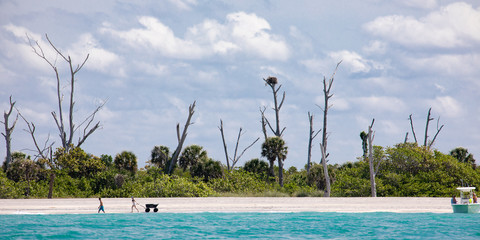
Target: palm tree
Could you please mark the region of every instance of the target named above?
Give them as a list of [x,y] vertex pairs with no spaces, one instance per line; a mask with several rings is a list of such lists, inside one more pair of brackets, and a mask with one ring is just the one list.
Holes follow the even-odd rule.
[[273,167],[274,163],[276,159],[278,160],[279,170],[279,183],[283,188],[283,162],[286,158],[288,151],[287,152],[288,147],[286,146],[285,145],[285,141],[281,138],[276,136],[274,137],[269,137],[262,145],[262,150],[261,154],[262,156],[267,158],[270,163],[270,171],[269,171],[271,176],[274,176]]
[[137,159],[136,155],[132,152],[128,151],[123,151],[115,156],[114,163],[117,168],[121,170],[125,170],[134,173],[137,171]]
[[468,152],[469,151],[465,148],[461,147],[458,147],[450,151],[450,155],[455,158],[460,162],[468,163],[469,164],[474,168],[476,168],[475,160],[472,154]]
[[151,158],[150,163],[157,166],[158,167],[163,169],[167,164],[170,159],[169,152],[170,151],[168,147],[164,146],[156,146],[152,149],[151,154]]
[[206,151],[201,146],[197,145],[191,145],[187,147],[186,147],[182,153],[179,159],[179,163],[180,167],[182,167],[184,171],[188,168],[195,165],[202,160],[208,159],[208,156]]

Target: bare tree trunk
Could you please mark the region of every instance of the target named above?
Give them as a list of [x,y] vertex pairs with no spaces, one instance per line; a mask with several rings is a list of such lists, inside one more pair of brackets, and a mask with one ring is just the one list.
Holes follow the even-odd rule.
[[439,124],[440,116],[437,120],[437,131],[432,140],[429,144],[428,147],[429,148],[433,145],[438,135],[444,126],[445,125],[441,125],[439,128]]
[[278,159],[279,169],[279,183],[282,188],[284,186],[283,181],[283,159],[278,158],[280,159]]
[[424,147],[427,147],[428,135],[429,122],[434,119],[430,117],[431,115],[431,109],[430,107],[428,113],[427,118],[425,130],[424,145]]
[[308,112],[309,124],[310,128],[309,129],[309,142],[308,146],[307,165],[307,176],[310,172],[311,164],[311,155],[312,145],[313,139],[317,136],[320,131],[317,131],[313,130],[313,120],[314,116],[309,113],[311,112]]
[[196,102],[195,100],[189,107],[189,112],[188,117],[186,122],[181,137],[180,135],[180,131],[179,124],[177,124],[177,132],[178,144],[176,149],[172,157],[168,171],[168,174],[172,174],[174,166],[177,164],[177,161],[181,152],[183,145],[187,135],[187,130],[189,126],[194,123],[191,123],[191,119],[195,111],[194,110]]
[[18,119],[18,115],[17,113],[16,118],[12,125],[13,126],[9,126],[9,118],[16,102],[12,102],[12,98],[11,95],[9,99],[10,101],[10,107],[8,112],[4,112],[4,122],[0,121],[0,123],[4,123],[5,133],[2,133],[5,139],[6,143],[6,160],[5,158],[6,164],[7,168],[12,161],[11,146],[11,136],[15,127],[16,123]]
[[371,124],[368,128],[368,147],[369,157],[368,155],[369,163],[370,176],[371,188],[371,195],[372,197],[376,197],[377,196],[376,191],[376,187],[375,176],[376,174],[374,166],[373,147],[374,134],[372,130],[372,129],[375,119],[373,119]]
[[412,131],[414,137],[415,143],[419,143],[417,141],[416,134],[414,128],[412,117],[412,114],[410,114],[409,118]]
[[223,122],[220,118],[220,125],[219,129],[221,133],[223,145],[224,146],[224,150],[226,159],[227,166],[227,170],[230,171],[229,157],[228,155],[227,146],[225,140],[223,126]]
[[264,113],[265,113],[266,108],[265,107],[262,109],[260,108],[261,115],[262,119],[261,118],[262,127],[262,131],[264,135],[265,141],[266,141],[268,137],[266,129],[267,122],[266,124],[266,118]]
[[[235,150],[233,159],[229,158],[228,153],[227,147],[224,136],[223,123],[222,119],[221,121],[220,119],[221,124],[219,128],[222,136],[222,140],[223,142],[224,148],[227,164],[227,170],[229,170],[229,171],[233,169],[235,165],[247,150],[255,144],[260,138],[258,138],[252,143],[243,150],[237,157],[239,142],[240,142],[240,138],[243,134],[242,133],[242,128],[239,129],[238,137],[237,138]],[[232,165],[231,163],[231,167],[229,163],[231,159]]]
[[325,182],[326,186],[325,197],[330,197],[331,193],[330,186],[330,178],[328,174],[328,169],[327,158],[329,155],[327,152],[327,120],[328,110],[331,106],[330,107],[328,103],[329,99],[334,95],[329,93],[333,84],[334,78],[335,75],[339,65],[340,65],[341,61],[337,64],[337,65],[334,72],[329,80],[328,85],[327,84],[326,79],[324,76],[323,82],[324,90],[323,88],[324,96],[323,119],[322,142],[320,145],[322,153],[322,164],[324,169],[325,177]]
[[53,195],[53,191],[54,181],[56,176],[54,172],[53,171],[52,169],[50,173],[49,184],[49,188],[48,199],[52,199]]
[[274,99],[274,107],[276,124],[275,131],[273,128],[267,118],[264,118],[267,124],[275,136],[281,137],[285,128],[283,128],[280,132],[280,126],[279,113],[284,102],[285,98],[285,92],[283,92],[283,97],[279,104],[277,99],[278,95],[277,94],[278,92],[282,86],[280,84],[278,88],[275,88],[276,84],[278,83],[276,78],[274,77],[270,77],[266,79],[264,79],[265,83],[271,87]]
[[330,179],[328,171],[328,165],[327,165],[325,160],[327,157],[325,152],[325,148],[323,146],[321,142],[320,144],[320,148],[322,156],[322,163],[324,174],[325,180],[325,184],[326,188],[324,191],[324,197],[330,197],[331,193]]

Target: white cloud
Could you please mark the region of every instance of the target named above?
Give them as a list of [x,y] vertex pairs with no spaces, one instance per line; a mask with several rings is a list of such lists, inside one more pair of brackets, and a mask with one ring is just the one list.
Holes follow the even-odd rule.
[[440,116],[444,116],[452,118],[461,118],[464,114],[464,110],[460,102],[450,96],[446,96],[442,97],[438,97],[432,100],[427,100],[427,105],[428,103],[432,107],[433,111],[434,111],[438,112]]
[[[342,98],[337,96],[331,99],[331,103],[334,109],[335,108],[337,110],[349,110],[350,108],[350,104],[346,98]],[[324,99],[323,98],[323,96],[321,101],[323,104]],[[321,97],[317,97],[317,99],[319,98]]]
[[334,52],[330,52],[329,54],[330,58],[337,62],[341,60],[342,60],[342,64],[340,65],[344,65],[353,73],[367,73],[375,69],[383,69],[382,65],[371,60],[367,60],[357,53],[345,50],[341,50],[343,51]]
[[386,51],[387,45],[385,42],[376,40],[370,42],[369,45],[362,48],[363,52],[367,53],[368,54],[379,54],[381,55],[385,53]]
[[423,46],[428,47],[432,46],[446,48],[452,48],[462,46],[467,46],[478,45],[480,42],[480,10],[474,9],[471,5],[461,2],[457,2],[446,6],[437,11],[433,12],[422,18],[417,19],[411,16],[393,15],[375,18],[377,19],[364,25],[365,29],[373,34],[405,46]]
[[329,59],[322,59],[314,58],[312,59],[300,60],[300,64],[304,66],[310,71],[314,73],[318,73],[323,74],[333,67],[334,67],[333,63],[334,62]]
[[121,61],[119,56],[114,53],[99,47],[98,42],[91,34],[87,33],[80,36],[78,42],[72,44],[71,49],[71,53],[72,57],[77,61],[83,61],[88,54],[90,55],[88,60],[86,64],[85,63],[85,68],[95,70],[100,72],[109,73],[116,76],[124,76],[126,75],[121,65]]
[[430,9],[437,7],[437,0],[400,0],[396,1],[407,6],[413,7],[417,8]]
[[197,5],[197,1],[195,0],[169,0],[171,3],[177,7],[182,10],[191,10],[191,5]]
[[402,112],[406,110],[406,106],[403,100],[395,97],[379,96],[381,97],[375,96],[372,96],[368,97],[361,97],[353,99],[352,99],[357,105],[363,109],[371,111],[391,112],[394,113]]
[[144,17],[139,17],[139,22],[144,28],[137,28],[126,31],[119,31],[107,28],[102,29],[102,32],[108,32],[126,41],[126,43],[132,46],[140,48],[144,48],[148,50],[152,49],[158,51],[164,55],[171,57],[176,57],[180,58],[193,59],[198,58],[206,53],[204,50],[193,42],[175,37],[173,31],[155,18],[151,17]]
[[119,31],[112,29],[106,24],[102,31],[110,33],[126,41],[127,44],[137,47],[155,50],[166,56],[175,58],[188,59],[199,59],[216,54],[220,55],[233,54],[238,52],[242,52],[252,55],[271,60],[287,60],[290,54],[289,49],[285,42],[278,36],[268,33],[271,28],[269,24],[266,20],[255,15],[242,12],[235,12],[227,15],[225,24],[221,24],[214,20],[207,19],[202,22],[187,29],[184,39],[176,37],[173,31],[157,19],[152,17],[140,17],[139,21],[143,28],[137,28],[126,31]]
[[284,60],[288,59],[290,53],[286,44],[277,36],[267,33],[266,31],[271,29],[269,24],[265,19],[258,17],[254,14],[249,14],[242,12],[228,14],[227,19],[228,25],[232,27],[232,37],[244,46],[249,53],[257,53],[266,58],[272,60]]
[[135,62],[134,64],[136,69],[138,69],[142,72],[158,77],[167,75],[167,74],[169,71],[169,67],[165,65],[149,63],[145,62]]
[[[444,54],[432,55],[423,58],[411,57],[405,58],[404,63],[410,68],[417,71],[424,72],[428,72],[443,75],[448,75],[451,77],[456,77],[456,81],[459,77],[466,78],[474,76],[478,76],[480,74],[480,70],[478,67],[478,62],[480,62],[480,54],[470,53],[465,54]],[[476,77],[469,80],[477,81]]]

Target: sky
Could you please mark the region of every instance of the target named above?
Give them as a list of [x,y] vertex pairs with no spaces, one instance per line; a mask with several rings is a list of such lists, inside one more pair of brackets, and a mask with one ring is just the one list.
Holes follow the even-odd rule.
[[[88,53],[88,60],[76,76],[74,120],[77,126],[102,102],[108,101],[94,119],[102,125],[82,146],[85,151],[94,155],[108,154],[114,156],[123,151],[131,151],[137,156],[139,167],[144,167],[154,146],[163,145],[173,150],[177,147],[176,124],[185,125],[189,105],[196,101],[196,107],[184,146],[195,144],[202,146],[211,158],[226,163],[219,126],[222,119],[229,156],[233,156],[239,128],[243,129],[239,145],[239,152],[260,136],[260,141],[247,150],[235,166],[241,166],[251,158],[261,158],[261,145],[263,138],[260,109],[266,107],[266,116],[273,124],[274,118],[272,90],[262,81],[270,76],[277,77],[286,97],[280,113],[280,126],[285,128],[283,136],[289,149],[285,166],[303,168],[307,161],[309,125],[308,112],[314,115],[314,130],[321,129],[323,122],[323,79],[332,77],[336,64],[341,61],[334,79],[327,122],[329,164],[355,162],[362,154],[360,131],[366,131],[374,118],[374,145],[390,147],[403,142],[408,131],[409,141],[414,141],[409,120],[411,114],[418,142],[423,143],[428,109],[432,108],[428,135],[432,138],[439,126],[444,125],[432,147],[445,153],[457,147],[464,147],[476,157],[480,156],[480,98],[480,1],[426,0],[334,0],[266,1],[185,0],[141,1],[112,0],[98,1],[67,1],[1,0],[0,7],[0,110],[8,110],[10,95],[22,115],[36,126],[36,138],[43,143],[48,139],[58,148],[61,144],[51,112],[58,111],[55,74],[51,67],[34,53],[26,36],[39,43],[47,57],[60,71],[62,92],[68,97],[68,67],[47,43],[45,33],[63,54],[70,56],[75,66],[82,63]],[[12,135],[12,150],[34,155],[34,146],[25,123],[20,118]],[[314,139],[312,161],[320,163],[320,135]],[[0,138],[0,158],[6,157],[5,138]],[[82,128],[76,132],[74,143],[82,132]]]

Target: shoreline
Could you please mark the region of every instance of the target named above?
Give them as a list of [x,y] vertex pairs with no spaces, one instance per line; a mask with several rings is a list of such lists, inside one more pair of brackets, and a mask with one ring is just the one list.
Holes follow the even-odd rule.
[[[158,204],[158,213],[187,213],[210,212],[331,212],[359,213],[372,212],[417,213],[453,213],[449,198],[417,197],[379,197],[375,198],[367,197],[331,198],[313,197],[207,197],[205,198],[134,198],[140,205],[151,204]],[[99,204],[98,198],[58,198],[54,199],[0,199],[0,215],[11,214],[90,214],[97,213]],[[131,198],[102,198],[106,213],[131,213]],[[143,207],[137,206],[140,213],[145,212]],[[150,213],[154,214],[152,209]]]

